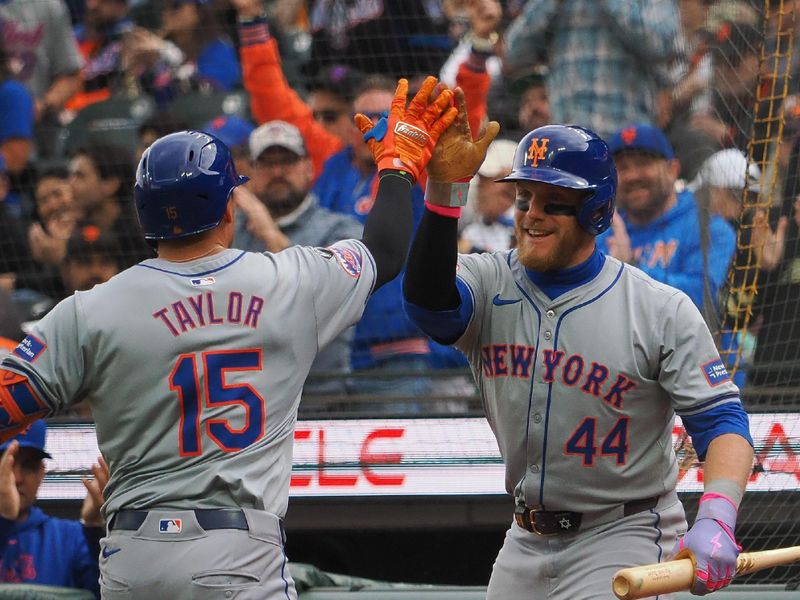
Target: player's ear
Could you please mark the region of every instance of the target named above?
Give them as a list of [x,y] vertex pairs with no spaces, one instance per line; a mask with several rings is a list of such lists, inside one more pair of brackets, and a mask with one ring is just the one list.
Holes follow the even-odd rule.
[[229,201],[222,219],[222,223],[233,223],[235,217],[236,203],[232,201]]

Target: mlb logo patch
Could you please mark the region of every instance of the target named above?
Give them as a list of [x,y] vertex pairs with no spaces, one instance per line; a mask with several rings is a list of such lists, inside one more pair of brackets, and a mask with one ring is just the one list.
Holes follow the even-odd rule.
[[206,286],[211,285],[215,283],[215,277],[202,277],[200,278],[195,278],[190,280],[191,285],[196,287],[199,286]]
[[715,387],[725,382],[730,381],[730,376],[726,368],[721,359],[715,359],[701,366],[701,368],[706,379],[711,387]]
[[182,519],[176,518],[170,519],[159,519],[159,533],[168,534],[176,534],[181,533],[182,529]]
[[47,348],[46,344],[36,338],[35,336],[29,335],[23,341],[18,344],[13,353],[24,360],[31,363],[35,361],[43,352]]
[[331,246],[330,249],[340,266],[351,276],[355,278],[360,277],[362,266],[362,258],[360,254],[348,248],[335,246]]

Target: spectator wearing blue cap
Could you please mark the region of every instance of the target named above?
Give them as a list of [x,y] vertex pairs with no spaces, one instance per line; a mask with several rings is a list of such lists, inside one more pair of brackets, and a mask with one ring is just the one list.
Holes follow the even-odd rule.
[[616,200],[619,209],[608,232],[598,238],[598,247],[607,254],[639,268],[654,279],[683,290],[706,315],[716,315],[718,292],[726,279],[728,268],[736,246],[736,233],[724,219],[700,209],[692,192],[687,190],[677,191],[676,185],[680,164],[663,132],[652,125],[636,124],[621,128],[607,140],[617,168],[619,181]]
[[45,475],[44,458],[53,458],[45,449],[46,427],[43,420],[32,424],[29,429],[0,446],[3,453],[0,460],[0,581],[8,583],[26,583],[77,588],[89,590],[99,597],[98,567],[99,541],[104,532],[104,523],[99,511],[103,501],[103,492],[109,476],[108,469],[102,458],[92,468],[95,480],[84,480],[88,493],[81,511],[81,522],[50,517],[33,505]]
[[240,175],[250,176],[251,163],[249,152],[249,137],[255,128],[254,124],[247,120],[233,115],[220,115],[203,126],[202,130],[219,138],[231,151],[237,171]]

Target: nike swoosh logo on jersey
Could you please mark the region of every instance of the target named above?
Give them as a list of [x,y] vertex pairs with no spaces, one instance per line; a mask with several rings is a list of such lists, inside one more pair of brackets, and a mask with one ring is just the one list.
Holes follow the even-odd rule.
[[102,552],[102,554],[103,558],[107,558],[121,551],[121,548],[119,548],[111,549],[107,547],[103,547]]
[[504,299],[500,297],[500,294],[496,294],[491,302],[496,306],[501,306],[513,304],[517,303],[521,301],[521,299]]

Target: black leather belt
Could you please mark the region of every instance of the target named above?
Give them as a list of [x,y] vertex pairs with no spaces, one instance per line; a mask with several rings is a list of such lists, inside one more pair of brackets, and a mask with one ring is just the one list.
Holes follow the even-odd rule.
[[[518,505],[515,509],[514,517],[517,524],[527,530],[538,535],[556,535],[566,533],[576,533],[580,528],[584,517],[583,513],[568,511],[546,511],[531,509],[523,505]],[[623,508],[623,516],[629,516],[655,507],[658,501],[658,496],[624,503]]]
[[[248,530],[247,520],[243,511],[236,509],[194,509],[193,512],[199,525],[205,530],[231,529]],[[115,514],[109,524],[109,530],[138,530],[144,522],[148,515],[148,511],[122,510]],[[169,511],[165,511],[164,521],[169,520]]]

